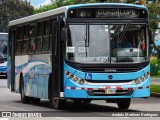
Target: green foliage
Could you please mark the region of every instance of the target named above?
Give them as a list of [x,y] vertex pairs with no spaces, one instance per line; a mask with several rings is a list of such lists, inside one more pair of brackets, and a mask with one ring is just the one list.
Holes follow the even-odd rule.
[[150,60],[151,74],[151,76],[153,76],[157,75],[158,71],[158,69],[159,63],[158,65],[159,61],[157,58],[158,57],[151,57]]
[[147,7],[149,11],[149,25],[153,30],[156,29],[157,29],[158,25],[158,24],[157,14],[160,14],[160,4],[158,3],[151,3],[153,4],[148,4]]
[[151,84],[150,87],[151,92],[160,93],[160,85],[155,84]]
[[0,9],[1,7],[0,14],[0,32],[7,32],[8,30],[8,25],[9,21],[17,19],[23,17],[33,14],[33,8],[34,10],[33,5],[32,7],[29,3],[18,0],[6,0],[2,3],[0,3]]

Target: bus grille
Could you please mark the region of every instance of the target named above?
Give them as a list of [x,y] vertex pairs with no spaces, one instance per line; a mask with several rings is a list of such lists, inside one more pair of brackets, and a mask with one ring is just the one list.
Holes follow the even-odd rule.
[[128,67],[130,68],[124,67],[115,67],[111,68],[103,67],[95,67],[97,68],[93,67],[81,67],[81,70],[84,72],[90,72],[99,73],[103,72],[108,73],[120,73],[133,72],[137,72],[137,71],[141,69],[138,67]]
[[87,82],[92,83],[128,83],[134,80],[86,80]]
[[103,90],[94,90],[92,91],[87,91],[88,95],[93,96],[130,96],[133,92],[133,90],[116,90],[116,93],[114,94],[105,94],[105,91]]

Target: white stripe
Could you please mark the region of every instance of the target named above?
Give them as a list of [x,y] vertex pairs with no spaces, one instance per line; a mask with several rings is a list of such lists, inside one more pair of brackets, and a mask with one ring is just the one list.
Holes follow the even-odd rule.
[[0,120],[10,120],[7,118],[0,118]]
[[81,88],[76,88],[76,90],[81,90]]
[[65,120],[72,120],[67,118],[62,117],[56,117],[54,118]]
[[29,70],[34,66],[41,64],[47,65],[49,65],[43,62],[38,62],[34,61],[36,62],[32,62],[28,64],[25,68],[23,68],[22,72],[25,73],[29,72],[27,71]]
[[66,89],[71,89],[71,87],[66,87]]
[[116,88],[116,86],[111,86],[111,88]]
[[60,97],[64,97],[64,92],[60,92]]
[[11,108],[24,111],[30,111],[26,109],[23,109],[11,106],[5,105],[2,106],[6,107]]

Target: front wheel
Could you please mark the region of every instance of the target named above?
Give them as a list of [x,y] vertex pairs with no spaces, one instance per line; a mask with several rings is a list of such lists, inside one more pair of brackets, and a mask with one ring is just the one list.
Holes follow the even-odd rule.
[[130,105],[131,99],[129,98],[124,98],[120,99],[116,99],[117,104],[120,109],[128,109]]
[[54,108],[58,110],[61,109],[63,109],[64,108],[66,104],[66,100],[64,99],[56,98],[52,98],[52,103]]

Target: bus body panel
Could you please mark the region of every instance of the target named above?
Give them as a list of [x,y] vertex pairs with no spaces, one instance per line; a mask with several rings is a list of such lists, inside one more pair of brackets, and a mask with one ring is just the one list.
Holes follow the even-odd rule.
[[[35,58],[31,59],[31,56],[26,55],[24,56],[16,56],[15,59],[16,63],[15,72],[15,90],[18,94],[20,92],[19,88],[20,80],[20,74],[24,75],[23,76],[24,84],[24,90],[26,95],[28,96],[42,98],[48,98],[48,83],[49,75],[51,72],[51,67],[48,63],[48,60],[50,60],[49,56],[51,55],[49,54],[47,55],[40,55],[34,56]],[[39,60],[34,60],[37,59]]]

